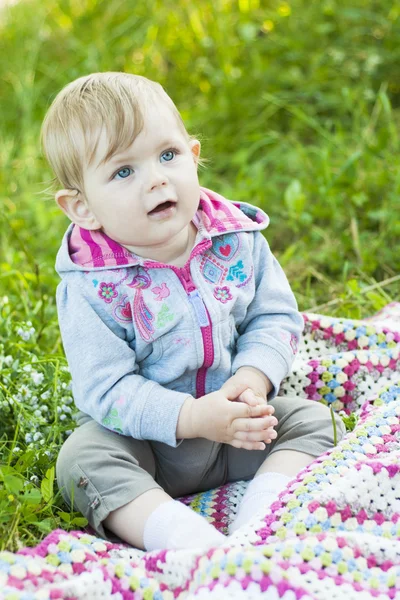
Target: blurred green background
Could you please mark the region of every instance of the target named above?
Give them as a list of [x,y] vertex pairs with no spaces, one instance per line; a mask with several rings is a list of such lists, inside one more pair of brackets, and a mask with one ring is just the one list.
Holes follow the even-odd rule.
[[[57,279],[53,269],[56,252],[67,223],[48,192],[52,177],[39,148],[39,129],[46,110],[57,92],[72,79],[94,71],[119,70],[137,73],[159,81],[178,105],[189,132],[200,136],[207,164],[200,174],[201,183],[231,198],[258,204],[272,217],[266,236],[289,277],[301,308],[360,319],[400,296],[399,211],[400,0],[352,0],[211,0],[23,0],[0,8],[0,369],[1,449],[4,466],[0,474],[0,528],[4,527],[2,547],[16,548],[20,543],[34,543],[37,537],[60,524],[65,527],[82,524],[64,510],[59,497],[53,497],[53,466],[58,446],[71,423],[68,411],[70,396],[56,317],[54,295]],[[33,367],[45,377],[34,385],[29,377]],[[52,416],[39,415],[44,403]],[[20,398],[28,399],[25,409]],[[35,432],[43,436],[34,441]]]
[[[54,257],[67,222],[42,192],[52,177],[40,154],[38,138],[41,119],[54,96],[68,81],[92,71],[122,70],[141,74],[160,81],[177,104],[190,131],[202,136],[204,156],[210,160],[200,180],[231,198],[257,203],[272,216],[268,238],[284,265],[303,309],[328,301],[344,292],[356,295],[358,288],[396,276],[400,260],[397,247],[400,231],[399,207],[398,126],[400,95],[400,2],[355,0],[351,2],[328,0],[309,1],[221,0],[192,2],[187,0],[71,1],[32,0],[19,2],[1,13],[0,67],[1,101],[1,247],[2,272],[8,268],[44,275],[27,286],[49,284],[45,291],[52,295],[56,281],[52,273]],[[10,288],[21,293],[22,282],[12,276],[0,280],[0,294]],[[393,285],[385,290],[392,297],[398,287]],[[354,289],[346,289],[349,279]],[[346,308],[357,314],[355,306]]]

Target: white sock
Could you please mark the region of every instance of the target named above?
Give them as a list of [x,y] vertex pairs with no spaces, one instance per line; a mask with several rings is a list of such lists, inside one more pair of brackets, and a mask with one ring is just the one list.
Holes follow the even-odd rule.
[[272,472],[266,472],[257,476],[250,482],[244,495],[235,518],[229,527],[229,533],[231,534],[247,522],[254,516],[262,510],[268,508],[276,499],[281,491],[285,488],[291,477],[278,473]]
[[174,500],[170,500],[159,505],[150,515],[145,524],[143,539],[145,548],[149,551],[157,549],[175,549],[200,548],[205,549],[221,545],[227,539],[224,535],[218,531],[203,517],[179,501]]

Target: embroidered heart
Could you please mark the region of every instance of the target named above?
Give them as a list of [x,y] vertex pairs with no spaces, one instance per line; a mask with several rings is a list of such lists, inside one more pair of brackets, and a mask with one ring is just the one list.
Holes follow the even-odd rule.
[[125,295],[118,304],[114,307],[114,314],[116,318],[120,321],[124,322],[128,322],[132,321],[132,313],[131,306],[128,299],[128,295]]
[[212,252],[219,258],[225,261],[229,261],[233,259],[237,252],[239,248],[239,239],[237,235],[233,233],[229,233],[224,235],[218,236],[213,240]]
[[221,246],[219,250],[223,256],[229,256],[229,255],[231,251],[231,247],[229,244],[225,246]]

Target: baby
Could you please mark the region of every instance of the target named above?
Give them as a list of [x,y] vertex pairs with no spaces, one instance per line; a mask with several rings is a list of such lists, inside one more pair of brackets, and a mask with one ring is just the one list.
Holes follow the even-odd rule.
[[[333,429],[328,407],[302,398],[277,396],[282,379],[289,373],[303,325],[290,285],[261,232],[269,225],[266,213],[247,203],[232,202],[199,185],[197,169],[200,157],[200,142],[188,134],[175,105],[160,85],[140,76],[113,72],[92,74],[73,81],[58,94],[45,117],[42,130],[43,149],[61,187],[55,201],[71,221],[57,257],[56,268],[61,278],[56,295],[62,338],[71,373],[79,425],[63,445],[57,463],[57,481],[66,502],[83,513],[96,532],[105,539],[121,540],[144,550],[217,546],[227,539],[200,515],[174,498],[220,486],[228,482],[252,479],[229,531],[233,532],[259,512],[268,507],[296,473],[333,445]],[[337,419],[339,433],[345,433],[341,420]]]

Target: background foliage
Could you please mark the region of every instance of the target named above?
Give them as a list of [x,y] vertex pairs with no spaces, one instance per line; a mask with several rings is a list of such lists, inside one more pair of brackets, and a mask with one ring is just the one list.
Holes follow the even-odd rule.
[[41,119],[58,90],[71,80],[92,71],[123,70],[160,80],[179,108],[190,132],[201,135],[207,166],[201,174],[201,182],[229,197],[258,204],[268,212],[272,222],[267,237],[288,274],[301,308],[359,318],[371,313],[397,297],[400,287],[398,242],[400,235],[398,150],[400,30],[400,0],[340,0],[86,0],[24,0],[0,11],[0,400],[0,549],[32,544],[54,527],[77,527],[85,524],[81,516],[68,512],[54,489],[54,465],[58,446],[73,426],[69,380],[57,327],[54,296],[57,279],[53,269],[55,255],[67,223],[45,191],[53,178],[41,155],[38,141]]

